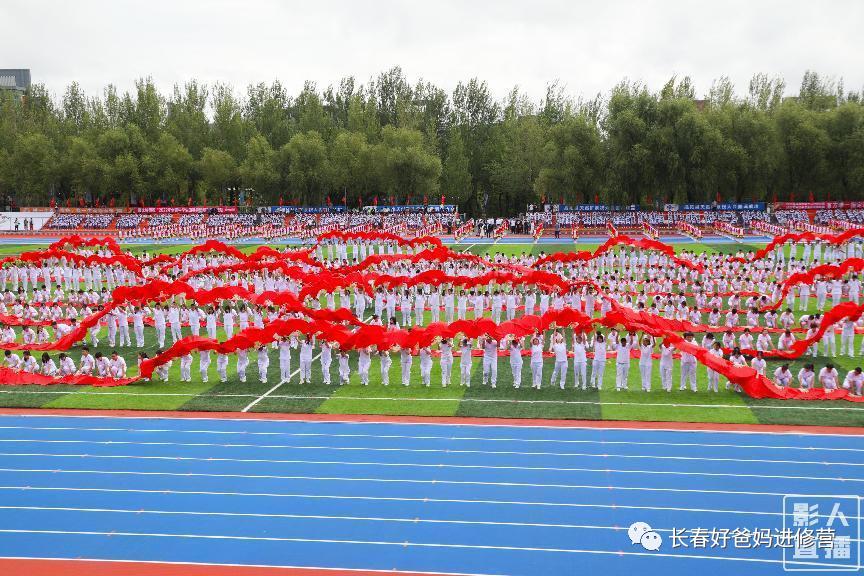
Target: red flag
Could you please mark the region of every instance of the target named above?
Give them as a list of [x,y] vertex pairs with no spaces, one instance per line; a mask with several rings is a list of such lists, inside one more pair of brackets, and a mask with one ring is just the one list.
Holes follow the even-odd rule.
[[190,196],[187,201],[187,206],[191,207],[192,205],[192,197]]
[[109,207],[112,208],[116,207],[115,206],[115,198],[112,196],[110,199],[109,203]]
[[343,197],[342,199],[343,205],[346,205],[347,207],[347,192],[345,193],[343,193]]
[[95,207],[99,208],[98,207],[100,206],[100,202],[99,198],[96,198],[95,201]]
[[280,194],[279,201],[279,206],[283,206],[283,198]]
[[594,198],[594,203],[595,205],[599,205],[600,204],[599,199],[599,194],[595,193]]
[[721,197],[719,191],[717,191],[715,195],[715,200],[718,204],[721,203]]
[[362,197],[358,197],[358,207],[362,207]]
[[55,208],[56,204],[55,199],[53,198],[51,198],[49,205],[52,209]]
[[373,205],[377,207],[378,205],[378,195],[375,195],[373,201]]
[[170,200],[170,204],[172,207],[175,206],[175,200],[173,196]]
[[812,191],[812,189],[809,193],[808,198],[809,198],[809,202],[812,203],[814,202],[814,195]]
[[442,194],[441,197],[441,206],[444,206],[446,202],[446,198],[445,195]]
[[327,206],[332,206],[332,204],[331,199],[329,195],[327,195],[326,200],[326,201]]
[[71,206],[71,198],[67,198],[66,205],[67,208],[70,208]]
[[156,202],[156,206],[157,208],[161,207],[162,203],[161,198],[157,198]]

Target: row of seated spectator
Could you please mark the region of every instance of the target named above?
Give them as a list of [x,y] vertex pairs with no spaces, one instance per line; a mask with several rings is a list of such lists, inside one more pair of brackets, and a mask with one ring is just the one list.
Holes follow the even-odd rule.
[[[746,212],[724,211],[615,211],[596,211],[562,212],[557,214],[557,223],[563,227],[569,227],[575,224],[581,227],[590,228],[600,228],[605,226],[608,221],[619,227],[634,228],[641,226],[643,222],[659,227],[671,228],[678,222],[686,222],[699,226],[709,226],[718,221],[729,222],[737,225],[742,223],[742,216]],[[543,222],[545,226],[550,226],[552,222],[552,213],[534,213],[528,215],[530,222]]]
[[123,214],[118,217],[115,226],[119,229],[130,229],[138,227],[146,217],[144,215],[136,214]]
[[342,229],[346,229],[358,226],[371,225],[380,229],[384,229],[399,225],[404,225],[410,230],[414,230],[430,225],[439,223],[446,227],[456,225],[459,221],[459,217],[454,213],[448,213],[434,212],[428,213],[414,211],[410,212],[386,213],[340,212],[309,214],[297,214],[294,218],[294,223],[307,227],[322,226],[336,226]]
[[848,222],[855,224],[864,224],[864,210],[860,209],[838,209],[834,210],[821,210],[817,211],[814,217],[814,223],[819,224],[826,224],[832,220],[836,220]]
[[809,222],[809,217],[806,210],[793,210],[791,209],[787,210],[783,209],[774,211],[774,216],[776,223],[782,226],[786,226],[793,222],[799,221],[802,222]]
[[55,214],[47,224],[46,228],[55,229],[105,229],[110,226],[114,218],[114,214],[92,214],[88,215],[74,214]]

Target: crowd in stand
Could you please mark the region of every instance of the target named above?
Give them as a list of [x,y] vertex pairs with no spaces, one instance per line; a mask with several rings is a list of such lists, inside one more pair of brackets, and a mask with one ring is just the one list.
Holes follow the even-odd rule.
[[[567,228],[574,224],[586,228],[597,228],[604,227],[608,221],[617,227],[630,228],[638,228],[645,222],[656,227],[673,228],[677,222],[686,222],[699,226],[708,226],[718,221],[739,224],[742,215],[747,212],[724,211],[577,211],[572,212],[561,212],[557,214],[557,223]],[[548,226],[552,221],[552,213],[534,213],[531,218],[536,221],[541,221]]]
[[139,214],[123,214],[117,218],[115,226],[119,229],[130,229],[137,228],[144,220],[146,216]]
[[804,210],[776,210],[774,213],[777,223],[782,226],[787,226],[793,222],[809,222],[809,218],[807,212]]
[[156,214],[158,215],[151,216],[148,221],[148,226],[153,227],[159,227],[168,225],[172,223],[173,219],[173,215],[169,214]]
[[838,209],[834,210],[820,210],[816,212],[814,219],[815,224],[826,224],[832,220],[849,222],[855,224],[864,224],[864,210],[860,209]]
[[66,230],[80,228],[84,217],[76,214],[55,214],[44,227],[51,229]]

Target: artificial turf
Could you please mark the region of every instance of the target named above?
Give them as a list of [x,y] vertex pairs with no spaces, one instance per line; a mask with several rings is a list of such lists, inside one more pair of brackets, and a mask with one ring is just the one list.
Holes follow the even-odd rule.
[[[602,390],[574,390],[572,369],[568,376],[568,388],[563,391],[549,385],[553,360],[545,360],[543,390],[531,390],[529,362],[524,363],[521,389],[513,389],[509,363],[505,357],[499,361],[497,389],[481,385],[481,360],[474,358],[471,388],[460,387],[457,358],[449,388],[441,388],[438,363],[433,366],[431,388],[421,386],[418,360],[413,363],[410,387],[402,387],[398,356],[394,354],[387,388],[381,382],[378,361],[373,358],[369,386],[361,386],[356,372],[357,356],[351,356],[352,378],[347,386],[338,386],[337,363],[334,357],[330,386],[323,385],[318,360],[313,363],[313,385],[299,385],[296,372],[290,383],[275,387],[279,379],[278,351],[271,350],[267,383],[259,383],[255,352],[250,350],[246,384],[239,382],[234,371],[235,358],[231,356],[228,382],[220,383],[212,361],[207,384],[201,381],[196,353],[190,383],[179,382],[179,363],[172,365],[168,382],[143,382],[124,387],[106,388],[63,386],[36,386],[0,387],[0,407],[222,411],[408,415],[708,422],[863,426],[864,408],[846,401],[804,402],[753,399],[722,388],[720,393],[708,393],[704,367],[699,367],[699,392],[678,391],[677,364],[673,376],[673,392],[667,393],[660,390],[658,366],[655,361],[655,388],[647,394],[639,389],[638,363],[631,362],[630,391],[615,391],[613,362],[607,363]],[[598,246],[563,242],[559,244],[462,245],[475,254],[518,254],[593,249]],[[833,361],[842,378],[847,371],[862,363],[859,359],[842,358],[804,357],[789,364],[794,374],[804,362],[814,362],[817,367]],[[709,250],[727,253],[760,246],[743,244],[684,244],[675,249]],[[133,252],[177,253],[190,246],[137,245],[131,246]],[[145,330],[146,345],[143,350],[151,355],[157,350],[153,328]],[[140,349],[121,349],[133,375],[136,371],[134,357]],[[38,246],[0,246],[0,254],[15,254]],[[103,331],[101,345],[92,351],[110,352]],[[768,361],[769,374],[778,364]],[[256,246],[240,246],[245,251],[252,251]],[[860,347],[862,336],[857,337],[856,350]],[[77,363],[79,353],[73,349],[72,354]],[[298,367],[295,351],[292,369]]]

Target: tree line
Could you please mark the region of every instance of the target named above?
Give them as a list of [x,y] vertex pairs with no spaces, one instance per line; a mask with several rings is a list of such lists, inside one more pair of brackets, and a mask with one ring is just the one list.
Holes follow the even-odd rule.
[[362,85],[349,77],[323,90],[309,82],[295,95],[278,82],[249,85],[242,95],[225,84],[206,85],[193,80],[163,95],[149,78],[137,81],[133,91],[121,94],[111,85],[98,97],[86,94],[73,82],[57,100],[41,85],[33,85],[23,97],[0,91],[0,192],[20,205],[96,203],[233,203],[240,193],[255,205],[347,203],[437,203],[442,196],[470,214],[508,215],[532,203],[549,202],[659,205],[667,202],[755,201],[864,198],[864,101],[860,92],[845,91],[842,83],[810,71],[804,75],[797,96],[787,97],[785,80],[757,73],[740,95],[727,77],[715,81],[702,99],[688,77],[670,79],[659,91],[629,80],[591,99],[570,97],[557,83],[548,86],[544,98],[535,103],[516,87],[502,99],[492,95],[486,83],[475,78],[458,84],[451,94],[424,80],[411,83],[397,66]]

